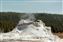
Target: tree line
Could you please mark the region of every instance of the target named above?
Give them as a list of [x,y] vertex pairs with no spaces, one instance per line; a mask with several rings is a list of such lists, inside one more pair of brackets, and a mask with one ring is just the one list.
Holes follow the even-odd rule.
[[[39,19],[43,21],[46,25],[47,26],[51,26],[52,33],[53,32],[63,32],[63,15],[54,14],[42,13],[32,13],[35,17],[37,21]],[[21,16],[22,16],[27,13],[22,13],[10,12],[0,12],[0,32],[8,32],[13,30],[18,23],[21,18]]]

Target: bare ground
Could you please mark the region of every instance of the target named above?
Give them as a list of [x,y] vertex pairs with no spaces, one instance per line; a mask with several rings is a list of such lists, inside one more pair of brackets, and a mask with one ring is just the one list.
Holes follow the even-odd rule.
[[53,34],[59,36],[62,40],[63,38],[63,33],[53,33]]
[[39,42],[41,41],[37,41],[25,40],[10,40],[12,41],[8,40],[3,40],[5,41],[0,41],[1,42]]

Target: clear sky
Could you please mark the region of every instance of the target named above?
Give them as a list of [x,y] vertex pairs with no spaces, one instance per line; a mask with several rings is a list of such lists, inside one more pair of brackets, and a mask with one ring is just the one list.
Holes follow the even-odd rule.
[[0,0],[0,11],[4,12],[2,11],[7,12],[19,12],[32,13],[56,13],[63,14],[62,5],[62,0]]

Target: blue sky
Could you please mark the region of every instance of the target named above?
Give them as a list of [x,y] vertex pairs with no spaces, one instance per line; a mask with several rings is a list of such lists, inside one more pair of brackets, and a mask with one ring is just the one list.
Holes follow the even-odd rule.
[[1,8],[0,6],[0,11],[8,12],[12,11],[10,12],[19,12],[32,13],[57,13],[62,14],[63,13],[62,6],[62,0],[0,0],[0,4]]

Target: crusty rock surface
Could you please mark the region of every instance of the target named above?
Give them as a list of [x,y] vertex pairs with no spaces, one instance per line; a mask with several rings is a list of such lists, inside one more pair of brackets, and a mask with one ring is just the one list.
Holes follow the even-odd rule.
[[[0,33],[0,42],[62,42],[63,40],[63,39],[61,39],[57,36],[53,35],[51,32],[51,27],[44,26],[46,25],[40,20],[38,21],[40,22],[34,22],[26,20],[22,20],[22,23],[20,20],[19,25],[20,26],[16,26],[16,28],[12,31],[8,33]],[[19,31],[19,29],[20,29],[20,30]]]

